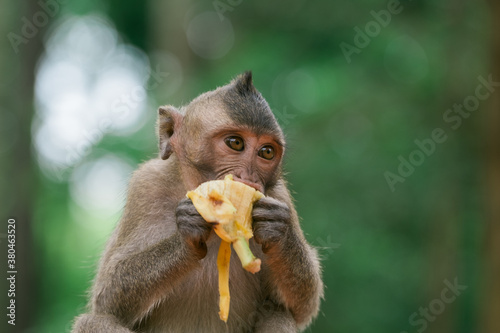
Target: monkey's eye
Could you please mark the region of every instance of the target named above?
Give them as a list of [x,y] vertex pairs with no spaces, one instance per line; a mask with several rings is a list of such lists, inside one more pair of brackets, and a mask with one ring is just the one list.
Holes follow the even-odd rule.
[[234,150],[238,151],[242,151],[244,148],[244,143],[242,138],[236,136],[232,136],[230,137],[229,137],[224,140],[227,146]]
[[273,159],[275,154],[274,149],[272,146],[266,145],[268,146],[264,146],[259,150],[258,155],[259,156],[265,159],[269,160]]

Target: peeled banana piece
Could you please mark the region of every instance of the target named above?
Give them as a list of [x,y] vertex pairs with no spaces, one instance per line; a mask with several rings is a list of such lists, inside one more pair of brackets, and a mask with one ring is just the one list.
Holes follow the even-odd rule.
[[240,182],[234,181],[232,175],[227,175],[224,179],[206,182],[193,191],[189,191],[187,195],[192,201],[196,209],[205,220],[210,223],[218,223],[214,227],[214,232],[222,239],[218,254],[217,263],[219,274],[220,316],[221,320],[227,321],[229,309],[229,263],[231,251],[231,243],[242,264],[243,268],[252,273],[260,271],[261,260],[255,257],[249,247],[248,239],[253,238],[251,213],[254,202],[264,197],[262,193]]
[[234,181],[232,175],[228,175],[222,180],[218,180],[206,182],[193,191],[189,191],[187,195],[192,201],[195,207],[200,214],[207,222],[218,223],[214,228],[218,236],[225,241],[233,244],[233,247],[237,253],[244,268],[253,273],[260,271],[260,260],[255,258],[248,247],[248,239],[253,238],[251,214],[253,203],[265,196],[255,189],[240,182]]

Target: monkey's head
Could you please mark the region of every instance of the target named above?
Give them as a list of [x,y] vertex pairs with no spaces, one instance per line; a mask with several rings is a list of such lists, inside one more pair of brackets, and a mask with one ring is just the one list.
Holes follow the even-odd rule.
[[285,146],[284,135],[268,104],[253,85],[251,72],[245,72],[226,85],[201,95],[179,110],[172,106],[159,107],[158,129],[160,153],[161,159],[168,159],[173,153],[180,162],[183,179],[188,187],[193,188],[206,181],[224,178],[228,174],[233,174],[236,179],[263,192],[279,178],[281,171],[281,162]]

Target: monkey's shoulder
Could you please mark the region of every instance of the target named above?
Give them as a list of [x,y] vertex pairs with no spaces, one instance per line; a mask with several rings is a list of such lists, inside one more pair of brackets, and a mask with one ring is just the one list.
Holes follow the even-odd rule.
[[133,174],[130,181],[126,202],[122,216],[115,231],[117,243],[127,243],[135,237],[144,238],[144,242],[139,242],[135,241],[131,243],[151,244],[169,236],[175,229],[175,209],[178,202],[186,193],[174,161],[156,159],[152,159],[140,165],[139,167]]
[[129,198],[134,194],[134,199],[146,198],[149,200],[162,198],[163,200],[171,198],[177,200],[181,194],[185,194],[186,191],[181,180],[180,171],[177,160],[173,157],[163,160],[157,158],[149,160],[141,164],[133,173],[130,181],[128,194]]
[[167,160],[163,160],[159,158],[154,158],[140,164],[138,168],[134,172],[132,177],[132,181],[141,183],[143,182],[159,185],[158,182],[165,183],[179,183],[180,177],[180,169],[179,164],[176,158],[173,156]]

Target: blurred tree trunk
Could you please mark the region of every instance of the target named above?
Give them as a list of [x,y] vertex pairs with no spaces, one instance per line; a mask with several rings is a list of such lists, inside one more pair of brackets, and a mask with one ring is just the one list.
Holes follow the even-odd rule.
[[[427,279],[426,302],[439,298],[445,286],[444,281],[447,280],[453,283],[454,277],[458,278],[459,283],[464,281],[463,276],[458,276],[457,269],[460,235],[463,231],[461,225],[460,203],[464,201],[460,167],[457,171],[456,165],[461,165],[457,147],[469,145],[463,144],[475,136],[466,135],[452,131],[446,131],[448,139],[442,147],[438,147],[441,164],[433,181],[429,196],[434,204],[429,231],[428,261],[429,265]],[[432,121],[428,128],[435,128],[436,122],[441,120],[443,111],[464,98],[464,90],[465,86],[462,77],[467,76],[467,69],[462,66],[461,59],[457,56],[463,48],[462,38],[465,33],[466,28],[463,23],[466,19],[465,0],[450,0],[446,3],[447,11],[443,11],[443,21],[449,22],[449,33],[445,44],[448,66],[444,82],[440,101],[436,103],[437,117],[427,117]],[[428,322],[427,333],[448,333],[455,332],[459,316],[457,304],[449,304],[442,313],[432,315],[435,319]],[[424,307],[428,307],[430,303],[424,303]],[[463,127],[461,131],[467,130]]]
[[[457,222],[459,218],[457,214],[457,206],[456,201],[460,199],[454,194],[457,190],[457,186],[445,176],[446,180],[440,183],[442,190],[436,189],[437,194],[435,197],[436,207],[430,228],[430,233],[429,237],[430,241],[428,252],[430,267],[427,281],[428,285],[426,302],[433,300],[440,297],[442,290],[446,287],[444,280],[452,282],[457,275],[457,267],[458,239],[460,231]],[[434,316],[436,321],[428,322],[428,333],[441,333],[454,332],[454,328],[457,316],[456,308],[449,305],[443,312]],[[424,303],[425,308],[430,303]],[[458,277],[459,283],[463,280]]]
[[[485,173],[484,184],[485,188],[486,220],[485,236],[486,246],[486,252],[484,258],[484,275],[483,293],[484,301],[482,309],[482,319],[480,332],[489,333],[500,333],[500,91],[495,91],[492,95],[490,107],[484,119],[485,129]],[[500,82],[500,3],[496,0],[490,1],[492,15],[491,19],[492,57],[492,73],[494,81]]]
[[[174,0],[170,1],[154,0],[148,2],[149,12],[149,36],[150,40],[148,53],[152,55],[152,61],[151,66],[153,69],[158,67],[161,71],[168,72],[168,76],[165,82],[152,92],[158,98],[158,102],[163,103],[168,103],[183,102],[192,98],[192,92],[183,88],[188,88],[193,85],[182,85],[182,89],[178,89],[173,102],[171,95],[172,91],[172,87],[182,82],[189,76],[190,72],[197,72],[195,67],[199,64],[188,44],[185,30],[189,15],[189,11],[193,9],[193,3],[189,0]],[[180,72],[174,68],[171,68],[168,57],[168,53],[172,53],[179,61],[181,67]]]
[[175,50],[176,56],[182,61],[182,65],[185,69],[189,65],[192,59],[192,53],[187,42],[185,30],[187,14],[192,5],[191,1],[181,0],[166,1],[156,0],[150,0],[148,5],[149,7],[149,18],[150,26],[149,26],[151,42],[148,44],[155,47],[151,51],[162,51],[166,52],[170,50]]
[[[2,142],[0,170],[1,191],[0,195],[1,207],[1,234],[7,233],[7,218],[16,219],[16,289],[15,293],[16,315],[15,327],[7,324],[6,310],[7,302],[7,288],[2,287],[1,302],[3,311],[0,332],[25,332],[31,325],[34,318],[37,295],[37,277],[34,265],[36,261],[34,257],[32,227],[33,198],[36,191],[36,180],[33,167],[34,163],[31,152],[31,122],[33,114],[33,93],[35,65],[42,49],[41,37],[43,32],[39,30],[17,46],[17,52],[8,38],[10,32],[22,36],[21,30],[24,23],[21,19],[25,17],[29,22],[33,22],[33,15],[41,10],[36,1],[15,2],[3,0],[0,4],[0,35],[2,36],[0,57],[2,79],[0,91],[1,125],[0,138]],[[6,287],[6,237],[1,237],[1,249],[2,285]]]

